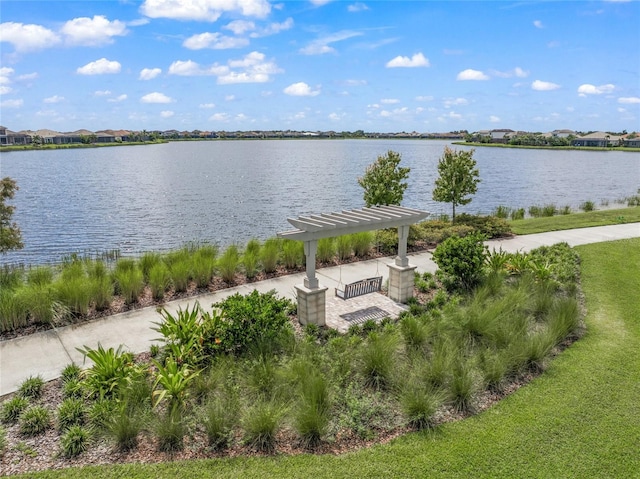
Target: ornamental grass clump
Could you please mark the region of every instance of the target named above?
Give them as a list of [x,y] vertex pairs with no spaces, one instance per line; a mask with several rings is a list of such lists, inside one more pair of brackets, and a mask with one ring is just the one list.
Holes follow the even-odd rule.
[[384,389],[390,385],[395,366],[395,354],[397,342],[396,337],[390,334],[371,333],[363,345],[360,356],[361,370],[366,385],[376,389]]
[[218,261],[218,269],[223,280],[228,283],[231,284],[235,283],[235,276],[238,270],[240,263],[240,255],[237,245],[229,245]]
[[204,245],[199,247],[191,257],[191,268],[195,282],[198,288],[204,288],[208,286],[213,277],[216,265],[216,259],[218,252],[217,247],[213,245]]
[[439,390],[435,389],[424,383],[419,378],[413,377],[407,383],[403,385],[399,394],[399,400],[402,411],[410,425],[417,429],[426,429],[431,427],[433,423],[433,419],[435,414],[445,401],[445,395]]
[[303,244],[301,241],[289,240],[282,240],[282,259],[286,268],[289,269],[295,269],[304,262],[304,255]]
[[143,274],[144,280],[147,282],[149,282],[151,270],[157,265],[163,262],[162,257],[159,253],[153,252],[146,252],[139,258],[138,263],[139,267]]
[[165,293],[171,284],[171,274],[167,266],[164,262],[160,262],[151,267],[149,274],[149,286],[151,290],[153,298],[156,300],[163,300]]
[[143,274],[134,260],[126,258],[121,258],[117,263],[113,273],[113,278],[116,284],[117,289],[119,293],[123,298],[125,303],[129,305],[137,301],[138,296],[141,294],[144,288],[144,279]]
[[22,435],[27,436],[35,436],[44,433],[51,425],[51,413],[46,407],[37,405],[36,406],[32,406],[22,413],[19,419],[19,430]]
[[0,289],[0,332],[12,331],[24,327],[28,325],[29,310],[23,298],[16,294],[14,290],[7,289]]
[[404,315],[400,321],[400,329],[406,346],[408,350],[420,350],[425,348],[431,333],[429,326],[422,317],[413,315]]
[[34,284],[21,287],[15,293],[19,302],[25,306],[30,322],[38,324],[52,324],[56,318],[56,310],[60,309],[55,299],[55,290],[51,284]]
[[85,424],[87,417],[87,412],[84,403],[84,401],[78,398],[67,398],[61,402],[57,409],[57,419],[58,429],[61,433],[72,426],[77,425],[81,426]]
[[321,263],[328,263],[332,261],[336,253],[335,244],[335,238],[322,238],[318,240],[316,259]]
[[215,396],[207,402],[204,408],[202,422],[208,441],[209,446],[218,450],[223,449],[228,446],[232,436],[233,429],[236,425],[237,421],[237,410],[238,404],[230,401],[225,398]]
[[27,284],[31,286],[39,286],[50,285],[53,281],[54,276],[52,267],[47,266],[41,266],[30,269],[27,273]]
[[5,424],[15,424],[19,419],[22,414],[27,408],[29,405],[29,400],[23,397],[17,395],[3,402],[0,408],[0,421]]
[[361,258],[368,256],[371,250],[374,240],[374,234],[369,231],[362,232],[351,234],[351,240],[353,251],[356,257]]
[[276,435],[279,430],[285,410],[281,404],[271,400],[262,400],[255,403],[244,412],[241,422],[244,433],[244,439],[246,443],[260,451],[269,452],[274,450]]
[[57,300],[68,309],[71,314],[77,317],[85,316],[88,312],[92,298],[93,291],[91,283],[82,262],[78,260],[74,260],[64,265],[60,278],[54,284]]
[[74,458],[87,451],[89,447],[91,439],[91,433],[89,429],[80,425],[74,425],[69,427],[60,438],[61,454],[67,458]]
[[254,279],[258,272],[259,266],[259,250],[257,253],[256,251],[247,249],[242,256],[242,263],[244,267],[245,276],[250,280]]
[[319,443],[327,430],[330,419],[331,404],[328,381],[318,367],[305,360],[299,369],[299,398],[295,409],[294,426],[299,435],[307,446],[314,446]]
[[343,235],[335,238],[336,252],[339,260],[344,261],[351,257],[353,249],[352,244],[352,237],[349,235]]
[[261,249],[260,254],[260,260],[264,270],[264,272],[268,274],[273,273],[276,271],[278,261],[280,253],[280,240],[277,238],[268,238],[265,242]]
[[28,399],[39,399],[42,395],[44,387],[44,382],[43,378],[39,375],[35,376],[31,376],[25,380],[21,383],[18,389],[18,394],[22,397]]
[[164,452],[175,452],[184,449],[184,437],[187,433],[187,429],[184,416],[185,412],[178,405],[171,407],[165,412],[160,412],[156,415],[154,428],[158,441],[157,446],[159,451]]

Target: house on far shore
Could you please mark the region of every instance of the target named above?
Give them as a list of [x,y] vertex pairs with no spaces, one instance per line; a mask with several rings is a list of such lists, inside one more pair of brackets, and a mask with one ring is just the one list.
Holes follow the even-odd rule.
[[552,137],[566,138],[570,136],[575,136],[576,132],[572,130],[564,129],[560,130],[554,130],[550,133]]
[[600,147],[618,146],[621,142],[622,136],[613,135],[602,131],[599,131],[575,138],[573,142],[573,146]]
[[493,143],[507,143],[508,139],[511,134],[515,133],[514,130],[508,129],[494,129],[489,132]]
[[640,148],[640,135],[636,134],[637,133],[633,133],[628,135],[623,139],[623,145],[624,147],[635,148]]
[[32,137],[28,134],[21,132],[15,132],[10,130],[3,126],[0,126],[0,145],[29,145],[32,141]]

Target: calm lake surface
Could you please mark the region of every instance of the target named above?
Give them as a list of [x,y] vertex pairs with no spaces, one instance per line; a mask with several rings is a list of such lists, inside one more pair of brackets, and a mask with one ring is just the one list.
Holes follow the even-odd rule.
[[[437,163],[448,141],[402,140],[240,140],[232,141],[178,142],[155,145],[67,150],[9,152],[0,154],[0,175],[14,177],[20,189],[11,204],[16,207],[14,218],[22,230],[25,249],[0,256],[0,264],[57,262],[68,253],[93,253],[116,249],[125,254],[138,254],[143,251],[175,249],[190,241],[216,243],[223,246],[236,242],[242,245],[253,236],[262,240],[290,227],[285,218],[303,214],[327,212],[363,207],[362,190],[356,180],[378,156],[392,150],[402,153],[402,165],[412,168],[403,205],[427,210],[436,215],[450,212],[450,205],[435,202],[430,198],[437,173]],[[568,205],[575,209],[585,200],[610,202],[634,194],[640,186],[640,153],[605,151],[560,151],[489,148],[477,148],[475,154],[482,182],[471,204],[459,211],[489,213],[498,205],[517,207],[553,203],[560,207]]]

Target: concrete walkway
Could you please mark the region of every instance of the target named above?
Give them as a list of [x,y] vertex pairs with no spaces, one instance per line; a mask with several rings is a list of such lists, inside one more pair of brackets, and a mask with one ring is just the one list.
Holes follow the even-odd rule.
[[[122,346],[134,353],[146,352],[159,334],[151,329],[160,318],[155,307],[148,307],[81,324],[68,326],[23,337],[0,342],[0,396],[15,391],[22,381],[32,375],[39,375],[46,381],[59,377],[62,369],[71,362],[83,365],[83,356],[77,349],[85,346],[96,348],[100,342],[105,348]],[[327,323],[335,324],[351,310],[361,310],[364,298],[371,297],[371,307],[392,310],[396,315],[401,305],[389,304],[390,299],[377,293],[347,301],[337,300],[332,297],[335,286],[382,274],[384,282],[388,276],[387,264],[392,262],[392,258],[381,258],[317,270],[320,283],[330,288],[327,292]],[[509,252],[526,251],[545,245],[566,242],[571,246],[629,238],[640,237],[640,223],[578,229],[528,235],[486,242],[490,249],[502,249]],[[255,289],[265,292],[275,289],[279,295],[294,299],[294,285],[303,283],[304,273],[300,273],[236,287],[169,303],[165,307],[173,312],[198,302],[205,308],[235,293],[247,294]],[[411,264],[416,265],[418,272],[435,271],[436,267],[428,251],[409,255]]]

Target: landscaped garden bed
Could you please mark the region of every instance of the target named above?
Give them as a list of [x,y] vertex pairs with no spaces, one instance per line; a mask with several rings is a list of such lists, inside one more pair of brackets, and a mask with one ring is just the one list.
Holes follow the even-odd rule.
[[[384,441],[411,430],[429,428],[479,412],[543,371],[551,358],[579,336],[581,315],[577,255],[565,244],[521,254],[491,253],[484,258],[471,284],[461,288],[454,275],[466,272],[446,267],[446,259],[437,275],[421,275],[416,280],[416,299],[410,302],[410,310],[395,321],[369,322],[351,329],[345,336],[324,328],[296,326],[294,305],[272,293],[231,296],[208,311],[195,306],[175,314],[159,314],[157,328],[161,346],[135,358],[122,350],[85,350],[96,365],[84,372],[69,364],[59,380],[41,385],[37,378],[28,378],[17,393],[3,400],[0,410],[3,427],[3,473],[13,473],[86,464],[160,461],[192,458],[264,454],[337,453]],[[452,254],[457,246],[454,240],[441,250]]]

